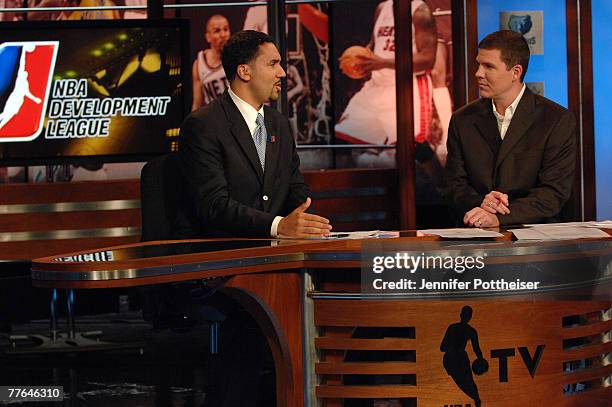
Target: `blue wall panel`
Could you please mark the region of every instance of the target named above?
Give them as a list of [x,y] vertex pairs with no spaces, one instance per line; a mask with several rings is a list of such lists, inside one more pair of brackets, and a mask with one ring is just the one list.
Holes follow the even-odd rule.
[[612,58],[610,54],[610,43],[612,39],[612,27],[610,23],[612,19],[612,2],[608,0],[593,0],[592,5],[593,68],[594,80],[594,108],[595,130],[595,160],[597,220],[612,219],[612,115],[610,111],[612,104]]
[[567,84],[566,20],[565,2],[557,0],[478,0],[478,33],[479,41],[488,34],[500,29],[500,11],[543,11],[543,28],[544,32],[543,49],[544,55],[531,55],[525,82],[544,82],[544,96],[566,107],[568,103]]

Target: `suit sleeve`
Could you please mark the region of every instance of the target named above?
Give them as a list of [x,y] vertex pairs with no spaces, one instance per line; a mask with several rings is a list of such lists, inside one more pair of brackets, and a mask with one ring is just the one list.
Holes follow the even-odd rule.
[[444,172],[444,194],[455,216],[458,220],[463,218],[466,212],[480,205],[484,197],[479,194],[470,184],[467,172],[465,168],[463,149],[459,134],[454,117],[452,117],[449,126],[447,144],[448,155],[447,162]]
[[181,129],[181,146],[179,152],[182,173],[187,181],[190,197],[194,201],[198,220],[204,230],[220,230],[234,236],[269,237],[271,226],[274,216],[270,214],[245,205],[231,198],[228,191],[228,184],[225,176],[224,165],[229,164],[224,161],[218,136],[227,131],[219,128],[213,124],[206,126],[205,121],[189,115]]
[[557,122],[546,145],[538,177],[538,184],[530,189],[527,196],[511,201],[509,206],[510,214],[506,215],[498,215],[501,225],[511,225],[525,223],[537,223],[558,215],[571,193],[574,178],[576,147],[576,122],[574,116],[570,112],[566,111]]

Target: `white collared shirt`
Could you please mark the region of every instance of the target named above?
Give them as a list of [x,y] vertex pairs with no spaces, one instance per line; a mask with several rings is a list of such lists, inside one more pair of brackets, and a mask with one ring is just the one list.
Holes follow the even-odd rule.
[[231,87],[228,87],[228,92],[232,100],[239,110],[245,121],[249,129],[251,135],[253,138],[257,125],[256,120],[259,113],[265,118],[263,104],[259,110],[257,110],[251,105],[242,99],[238,96],[232,91]]
[[497,120],[498,127],[502,141],[504,139],[505,135],[518,105],[524,93],[526,86],[524,83],[520,92],[513,102],[506,109],[503,116],[498,113],[496,109],[495,103],[492,99],[493,112]]
[[[259,110],[257,110],[251,105],[242,99],[233,92],[230,85],[228,88],[228,92],[231,98],[243,117],[248,127],[251,136],[254,137],[257,126],[256,120],[259,113],[265,118],[263,104]],[[270,233],[271,237],[277,237],[278,224],[284,218],[280,216],[276,216],[273,221],[271,226]]]

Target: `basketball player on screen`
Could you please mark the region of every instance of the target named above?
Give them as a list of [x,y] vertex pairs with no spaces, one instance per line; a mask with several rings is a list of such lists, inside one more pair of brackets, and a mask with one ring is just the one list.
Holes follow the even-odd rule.
[[[18,21],[23,20],[25,13],[3,12],[0,15],[0,21]],[[21,7],[21,1],[15,0],[0,0],[0,9],[9,8],[17,8]]]
[[[349,65],[353,70],[351,77],[372,75],[362,88],[351,99],[335,127],[336,137],[355,144],[380,144],[393,145],[397,143],[395,83],[395,32],[392,0],[385,0],[378,5],[374,19],[375,21],[371,40],[367,47],[372,51],[356,55]],[[424,143],[428,140],[431,126],[432,102],[432,86],[431,77],[428,72],[433,66],[436,53],[437,37],[434,18],[428,6],[421,0],[412,0],[412,34],[414,109],[414,133],[416,143]],[[395,167],[395,149],[354,150],[353,158],[357,167]],[[344,54],[340,58],[341,70],[348,63]]]
[[[253,30],[268,33],[267,14],[267,6],[263,5],[258,6],[250,6],[245,17],[243,28],[245,30]],[[248,0],[251,1],[259,1],[257,0]]]
[[434,151],[439,163],[443,167],[445,166],[447,157],[447,143],[449,123],[453,107],[449,87],[452,82],[452,34],[451,11],[451,0],[426,0],[436,21],[436,29],[438,38],[435,61],[434,65],[431,71],[433,90],[433,103],[438,117],[432,123],[432,135],[429,141],[430,146]]
[[193,94],[192,111],[196,110],[201,107],[205,106],[217,97],[222,95],[228,86],[228,82],[221,61],[221,53],[224,46],[230,36],[230,26],[227,18],[219,14],[215,14],[207,20],[204,34],[206,42],[210,45],[209,49],[199,51],[192,67],[192,84]]

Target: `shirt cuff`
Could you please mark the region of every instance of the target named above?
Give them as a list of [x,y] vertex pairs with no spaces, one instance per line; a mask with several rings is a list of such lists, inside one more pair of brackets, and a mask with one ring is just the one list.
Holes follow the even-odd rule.
[[271,237],[278,237],[278,233],[277,233],[279,222],[284,218],[280,216],[276,216],[273,221],[271,226],[270,233]]

